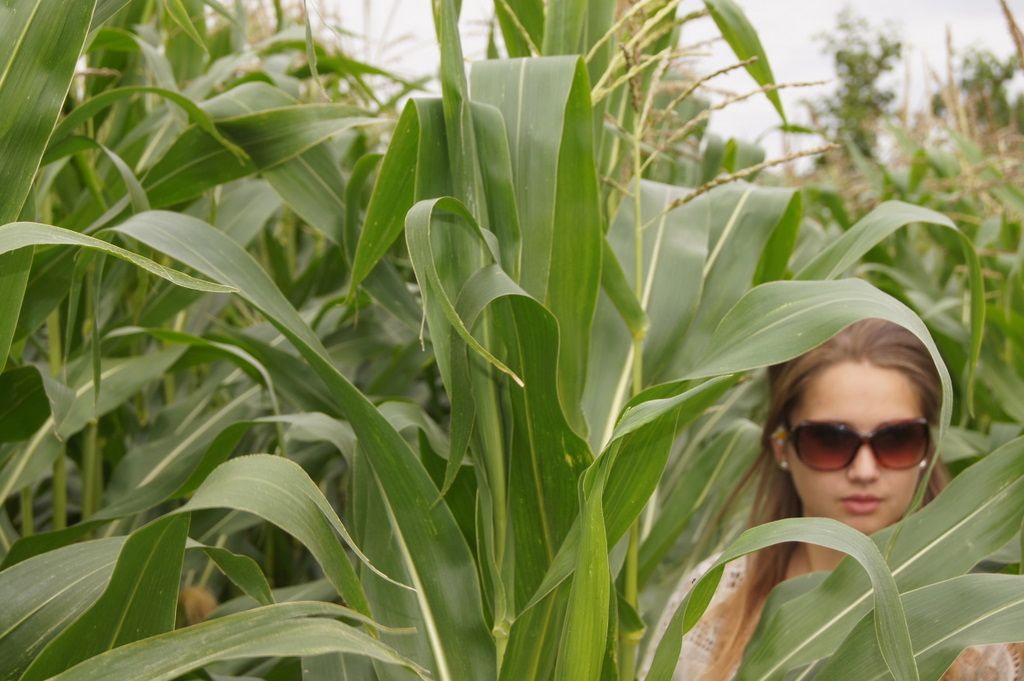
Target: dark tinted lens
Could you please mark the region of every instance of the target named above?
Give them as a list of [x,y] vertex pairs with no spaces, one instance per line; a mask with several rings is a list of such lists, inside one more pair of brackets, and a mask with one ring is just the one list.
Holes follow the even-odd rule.
[[813,423],[802,425],[795,429],[795,448],[802,461],[810,467],[821,470],[836,470],[846,466],[859,446],[860,441],[858,436],[850,430],[839,425],[824,423]]
[[929,440],[929,432],[927,423],[917,422],[911,422],[891,425],[878,430],[871,439],[871,444],[880,465],[890,468],[909,468],[919,463],[925,456]]

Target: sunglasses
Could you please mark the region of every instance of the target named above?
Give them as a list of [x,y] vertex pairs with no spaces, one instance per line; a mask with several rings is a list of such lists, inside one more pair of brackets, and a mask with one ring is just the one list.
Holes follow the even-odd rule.
[[870,433],[863,434],[843,424],[826,422],[804,422],[788,429],[794,449],[799,459],[810,468],[821,471],[833,471],[845,468],[852,462],[861,446],[865,443],[869,445],[879,465],[888,469],[908,469],[924,461],[930,445],[930,429],[927,419],[919,418],[885,425]]

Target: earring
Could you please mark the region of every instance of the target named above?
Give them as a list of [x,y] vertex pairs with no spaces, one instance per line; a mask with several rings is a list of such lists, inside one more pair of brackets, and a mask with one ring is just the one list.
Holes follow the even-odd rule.
[[783,471],[787,471],[789,470],[789,466],[788,462],[784,459],[778,461],[778,467]]

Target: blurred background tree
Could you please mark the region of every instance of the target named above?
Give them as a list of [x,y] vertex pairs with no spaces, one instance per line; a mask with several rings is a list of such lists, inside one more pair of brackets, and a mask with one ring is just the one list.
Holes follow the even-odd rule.
[[835,31],[817,36],[822,45],[822,52],[833,60],[837,79],[836,87],[833,93],[819,97],[808,105],[817,126],[830,138],[851,143],[865,156],[874,158],[877,150],[879,122],[887,115],[891,114],[897,96],[896,83],[888,83],[885,78],[900,62],[905,47],[897,28],[889,23],[874,27],[867,19],[856,14],[849,6],[838,13]]
[[[1016,131],[1024,130],[1024,100],[1020,94],[1012,95],[1008,86],[1020,69],[1020,61],[1016,54],[1002,57],[983,47],[975,46],[967,49],[955,66],[956,71],[955,78],[960,91],[952,94],[963,102],[964,114],[972,128],[980,133],[992,133],[1009,127]],[[932,114],[943,118],[949,115],[949,94],[937,93],[931,98]]]

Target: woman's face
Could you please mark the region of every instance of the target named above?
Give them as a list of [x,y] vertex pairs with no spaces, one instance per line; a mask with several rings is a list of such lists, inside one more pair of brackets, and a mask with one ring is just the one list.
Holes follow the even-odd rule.
[[[883,468],[878,463],[869,445],[862,443],[851,463],[846,468],[835,471],[819,471],[808,467],[798,458],[790,442],[780,443],[773,440],[774,455],[778,461],[786,461],[802,505],[804,517],[832,517],[868,535],[898,521],[908,508],[921,474],[919,466],[898,470]],[[805,421],[824,421],[844,424],[861,433],[871,433],[884,424],[923,417],[920,400],[911,381],[897,370],[881,368],[869,363],[846,361],[826,368],[810,379],[801,398],[790,414],[789,423],[794,426]]]

